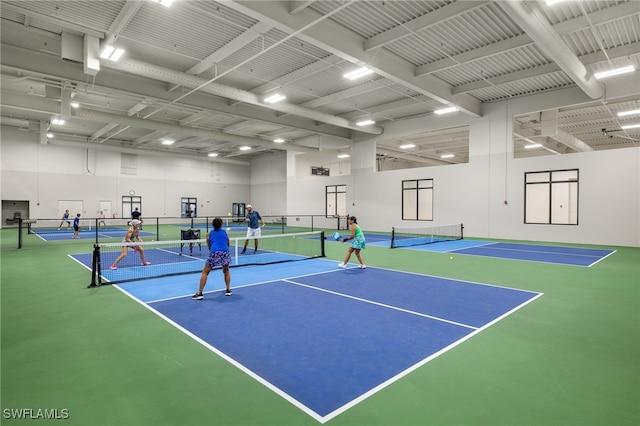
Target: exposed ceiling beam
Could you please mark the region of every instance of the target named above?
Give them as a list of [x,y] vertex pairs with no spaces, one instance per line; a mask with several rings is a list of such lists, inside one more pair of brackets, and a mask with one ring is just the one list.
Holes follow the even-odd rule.
[[202,78],[155,65],[127,58],[117,62],[112,62],[103,66],[121,71],[175,84],[179,84],[189,88],[199,87],[200,91],[271,110],[298,116],[339,127],[345,128],[372,135],[382,134],[383,129],[377,126],[358,127],[355,123],[345,119],[311,109],[284,102],[267,105],[261,97],[251,92],[209,81]]
[[316,0],[292,0],[290,1],[291,5],[289,13],[293,15],[297,14],[297,13],[313,4]]
[[103,48],[107,45],[112,44],[126,27],[130,20],[134,17],[136,13],[143,4],[141,1],[125,1],[122,8],[110,26],[107,35],[103,41],[101,48]]
[[387,156],[418,163],[427,164],[431,166],[444,165],[451,164],[453,163],[434,158],[417,155],[413,155],[386,147],[377,146],[376,151],[377,153],[387,155]]
[[[208,138],[214,140],[236,142],[234,143],[262,146],[270,149],[289,150],[301,152],[316,152],[316,149],[290,144],[278,144],[260,139],[241,136],[208,130],[166,123],[155,120],[143,119],[91,110],[82,108],[73,111],[72,118],[103,122],[114,123],[119,125],[159,131],[171,132],[184,135]],[[3,92],[1,98],[2,106],[9,106],[14,108],[51,114],[58,114],[60,106],[59,102],[38,97],[27,97],[12,93]]]
[[[324,72],[340,63],[345,62],[345,60],[334,55],[330,55],[329,57],[323,58],[282,76],[278,77],[251,90],[252,93],[259,94],[264,94],[277,88],[286,86],[295,82],[306,79],[315,74]],[[306,106],[305,104],[301,104],[301,106]]]
[[[461,95],[452,95],[451,86],[442,80],[430,76],[419,78],[415,76],[415,66],[408,61],[393,54],[384,48],[378,48],[374,54],[364,51],[364,44],[366,40],[342,26],[321,17],[313,11],[306,9],[293,16],[288,13],[288,2],[282,1],[254,2],[226,1],[224,5],[261,21],[265,21],[288,34],[295,33],[297,38],[321,48],[352,63],[369,67],[382,76],[438,101],[445,105],[456,105],[461,111],[477,117],[481,116],[480,103],[477,99],[465,94]],[[348,7],[348,2],[343,5]]]
[[553,28],[546,18],[538,9],[537,3],[526,1],[498,1],[498,5],[534,40],[539,49],[552,60],[557,63],[566,74],[583,90],[586,95],[593,99],[598,99],[604,96],[604,88],[593,76],[590,72],[571,50]]
[[228,141],[236,143],[260,146],[270,149],[291,150],[301,152],[316,152],[317,150],[292,144],[278,144],[268,141],[225,133],[160,122],[155,120],[143,119],[83,109],[78,109],[74,111],[73,117],[79,119],[83,119],[101,122],[107,122],[116,123],[121,125],[147,129],[152,130],[170,132],[183,135],[201,137],[219,141]]
[[458,1],[444,6],[410,21],[402,23],[388,30],[378,34],[366,40],[364,44],[364,50],[368,51],[376,49],[428,28],[437,24],[442,24],[443,22],[475,9],[485,7],[486,2],[480,1]]
[[548,135],[548,137],[568,147],[577,152],[584,152],[593,151],[594,149],[590,146],[581,140],[574,136],[562,130],[558,130],[557,134],[553,135]]
[[[160,151],[156,149],[134,148],[129,148],[125,145],[120,146],[92,143],[77,140],[78,138],[71,135],[57,134],[56,137],[50,140],[48,144],[63,146],[67,146],[75,148],[80,148],[109,151],[115,152],[149,156],[158,156],[176,158],[181,158],[203,160],[203,155],[194,155],[165,151]],[[227,159],[223,157],[207,157],[206,161],[244,166],[249,166],[251,162],[231,159]]]
[[[292,109],[304,110],[305,115],[312,115],[313,119],[305,118],[294,113],[288,116],[278,115],[272,110],[265,108],[263,103],[256,101],[260,98],[255,94],[219,84],[221,95],[237,95],[243,102],[251,98],[260,106],[250,105],[231,105],[223,99],[209,96],[207,88],[200,93],[195,93],[180,101],[180,105],[189,105],[197,108],[211,110],[221,113],[289,127],[298,128],[335,137],[351,138],[354,124],[344,119],[293,105]],[[118,69],[117,65],[105,66],[92,83],[95,88],[103,87],[107,90],[114,90],[143,98],[154,98],[173,103],[177,95],[169,92],[158,83],[170,80],[178,84],[190,83],[196,85],[205,81],[198,77],[137,61],[129,60],[128,65],[122,67],[126,73],[131,67],[132,71],[126,75],[110,72],[109,68]],[[86,77],[77,65],[62,61],[52,62],[50,55],[26,50],[2,43],[2,66],[14,69],[20,72],[58,80],[73,81],[79,86],[84,84]],[[378,134],[382,132],[381,128],[367,125],[367,129],[357,128],[359,132]],[[327,121],[334,121],[342,125],[346,123],[349,128],[327,124]],[[147,72],[155,76],[152,80],[142,79]],[[136,66],[141,66],[144,70],[137,73]],[[164,72],[170,73],[162,79]],[[325,121],[317,120],[324,117]],[[240,96],[246,94],[247,98]]]
[[[472,91],[479,90],[493,86],[512,83],[521,80],[545,74],[562,71],[561,67],[555,63],[550,63],[541,66],[533,67],[523,70],[481,80],[455,87],[452,92],[458,94],[467,93]],[[609,60],[627,57],[631,55],[637,55],[640,50],[640,42],[636,42],[613,48],[608,50]],[[584,65],[589,65],[601,62],[607,59],[602,52],[597,52],[578,57]]]
[[55,25],[64,27],[65,29],[78,35],[82,35],[87,34],[101,39],[105,37],[105,33],[96,30],[78,23],[66,21],[59,18],[55,18],[45,14],[13,5],[9,3],[3,2],[2,9],[23,15],[24,15]]
[[[218,63],[261,36],[272,28],[272,27],[260,22],[258,22],[231,41],[186,71],[187,74],[198,75],[213,67]],[[179,87],[179,85],[174,85],[168,90],[172,91]]]
[[553,146],[549,143],[546,137],[530,136],[525,135],[514,131],[514,138],[523,140],[529,143],[534,144],[538,144],[542,146],[542,148],[554,154],[559,155],[565,153]]
[[[487,58],[498,54],[517,49],[534,44],[534,42],[528,34],[521,34],[521,35],[513,37],[475,49],[467,51],[436,61],[417,67],[417,76],[439,72],[458,65],[462,63],[466,63]],[[589,19],[583,16],[578,17],[554,24],[552,27],[559,35],[569,34],[580,30],[589,25],[589,21],[594,25],[598,25],[638,13],[639,12],[637,2],[631,1],[611,6],[606,9],[594,12],[589,15]],[[474,3],[472,2],[462,2],[465,3]]]

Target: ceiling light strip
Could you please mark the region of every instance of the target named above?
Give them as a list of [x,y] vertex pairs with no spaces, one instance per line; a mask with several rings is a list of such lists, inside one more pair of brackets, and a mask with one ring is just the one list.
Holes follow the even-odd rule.
[[371,68],[363,67],[356,70],[350,72],[343,75],[343,77],[348,79],[350,80],[354,80],[373,73],[374,72]]
[[438,109],[440,110],[435,110],[434,113],[438,115],[445,114],[458,111],[459,109],[456,107],[446,107],[448,108]]
[[631,110],[619,112],[617,114],[618,117],[626,116],[631,115],[636,115],[640,114],[640,109],[635,109],[637,110]]
[[630,65],[630,66],[623,67],[615,69],[613,69],[601,72],[595,73],[594,76],[595,79],[601,79],[609,77],[627,73],[635,71],[635,67],[634,65]]

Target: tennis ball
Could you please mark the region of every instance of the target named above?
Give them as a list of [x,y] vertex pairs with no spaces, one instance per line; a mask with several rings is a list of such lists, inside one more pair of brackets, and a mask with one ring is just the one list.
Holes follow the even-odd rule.
[[227,215],[229,216],[232,216],[232,213],[230,212],[229,211]]
[[449,256],[451,257],[448,259],[453,260],[454,259],[453,256]]
[[226,228],[226,231],[231,231],[231,228]]

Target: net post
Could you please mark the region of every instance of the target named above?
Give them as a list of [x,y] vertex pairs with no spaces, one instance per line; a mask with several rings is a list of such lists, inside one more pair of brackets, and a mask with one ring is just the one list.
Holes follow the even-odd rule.
[[[98,244],[94,244],[94,248],[92,260],[92,277],[91,282],[88,288],[98,287],[102,284],[101,277],[100,248]],[[97,280],[96,278],[97,275]]]
[[99,224],[100,218],[96,218],[95,221],[95,244],[97,245],[99,242],[99,230],[100,222]]
[[18,249],[21,249],[22,247],[22,231],[23,225],[22,218],[18,218]]
[[461,239],[464,239],[464,235],[463,232],[464,226],[462,222],[460,225],[460,235]]
[[321,239],[320,237],[321,243],[321,257],[326,257],[325,250],[325,232],[323,231],[321,231]]

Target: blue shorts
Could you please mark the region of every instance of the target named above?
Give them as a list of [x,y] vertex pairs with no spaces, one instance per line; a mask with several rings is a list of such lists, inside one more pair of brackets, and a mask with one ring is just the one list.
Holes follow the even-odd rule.
[[229,251],[215,251],[210,253],[205,265],[209,265],[212,269],[216,266],[227,266],[231,264],[231,256]]

